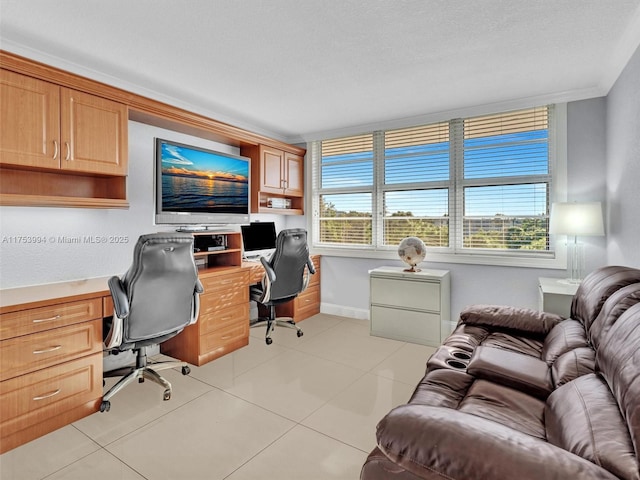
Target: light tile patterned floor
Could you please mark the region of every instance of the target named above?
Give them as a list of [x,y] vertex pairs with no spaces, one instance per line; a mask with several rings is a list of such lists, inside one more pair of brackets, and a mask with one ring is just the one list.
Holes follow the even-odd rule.
[[0,456],[0,479],[5,480],[88,480],[199,480],[247,480],[251,479],[306,480],[358,479],[361,466],[375,443],[375,426],[382,416],[395,406],[406,402],[423,374],[427,358],[433,353],[434,348],[370,336],[367,321],[321,314],[299,323],[306,334],[298,339],[293,330],[281,328],[274,333],[272,346],[264,345],[264,329],[252,329],[249,346],[201,367],[192,367],[191,375],[183,376],[177,371],[162,372],[173,384],[173,396],[169,402],[162,401],[162,389],[151,382],[131,385],[113,398],[111,412],[95,414]]

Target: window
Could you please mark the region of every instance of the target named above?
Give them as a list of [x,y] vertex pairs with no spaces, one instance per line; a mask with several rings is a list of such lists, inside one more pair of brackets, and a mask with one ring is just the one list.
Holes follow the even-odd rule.
[[553,257],[554,251],[549,241],[548,219],[551,200],[554,196],[553,179],[555,155],[554,106],[545,106],[525,110],[449,121],[427,125],[314,142],[311,144],[313,201],[312,235],[314,247],[336,251],[394,252],[401,239],[407,236],[417,236],[423,240],[432,253],[448,255],[479,255],[493,257]]

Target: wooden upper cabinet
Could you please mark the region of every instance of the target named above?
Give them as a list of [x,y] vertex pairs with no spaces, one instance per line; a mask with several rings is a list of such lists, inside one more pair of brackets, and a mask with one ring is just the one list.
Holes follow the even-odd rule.
[[0,136],[0,164],[9,165],[109,175],[127,175],[128,141],[127,137],[128,121],[127,107],[122,104],[8,71],[0,70],[0,118],[2,125]]
[[259,166],[259,170],[258,174],[260,183],[259,190],[266,193],[284,194],[284,189],[283,167],[284,159],[284,152],[280,150],[264,146],[260,146]]
[[0,70],[0,149],[0,163],[5,164],[56,169],[60,168],[60,86],[4,70]]
[[63,88],[61,92],[61,139],[62,151],[61,168],[65,170],[113,175],[127,175],[128,137],[128,113],[125,105],[81,92]]
[[284,170],[285,188],[284,193],[285,195],[302,197],[304,194],[304,157],[288,152],[284,152],[284,160],[283,164]]

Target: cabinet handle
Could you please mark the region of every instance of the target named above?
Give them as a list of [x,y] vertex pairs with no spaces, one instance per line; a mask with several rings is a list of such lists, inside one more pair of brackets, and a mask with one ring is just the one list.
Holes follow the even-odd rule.
[[65,161],[69,161],[70,159],[71,154],[69,142],[65,142],[66,149],[67,153],[65,159]]
[[61,389],[58,389],[54,391],[40,396],[33,397],[33,400],[36,401],[42,400],[53,397],[61,392]]
[[51,317],[42,319],[35,319],[31,322],[34,323],[40,323],[44,322],[53,321],[61,318],[61,315],[58,314]]
[[232,335],[226,335],[220,338],[223,340],[224,340],[228,339],[232,337]]
[[54,150],[53,159],[56,159],[58,154],[58,144],[57,140],[53,140],[54,146]]
[[40,350],[35,350],[34,349],[33,354],[38,354],[49,353],[58,350],[62,348],[62,345],[57,345],[46,349]]

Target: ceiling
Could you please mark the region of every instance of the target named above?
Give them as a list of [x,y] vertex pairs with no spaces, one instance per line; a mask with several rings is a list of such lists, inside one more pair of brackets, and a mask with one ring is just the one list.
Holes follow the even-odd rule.
[[282,140],[296,142],[383,127],[405,126],[429,118],[447,119],[462,111],[516,108],[546,102],[567,101],[606,95],[640,42],[640,0],[189,0],[0,0],[0,48]]

